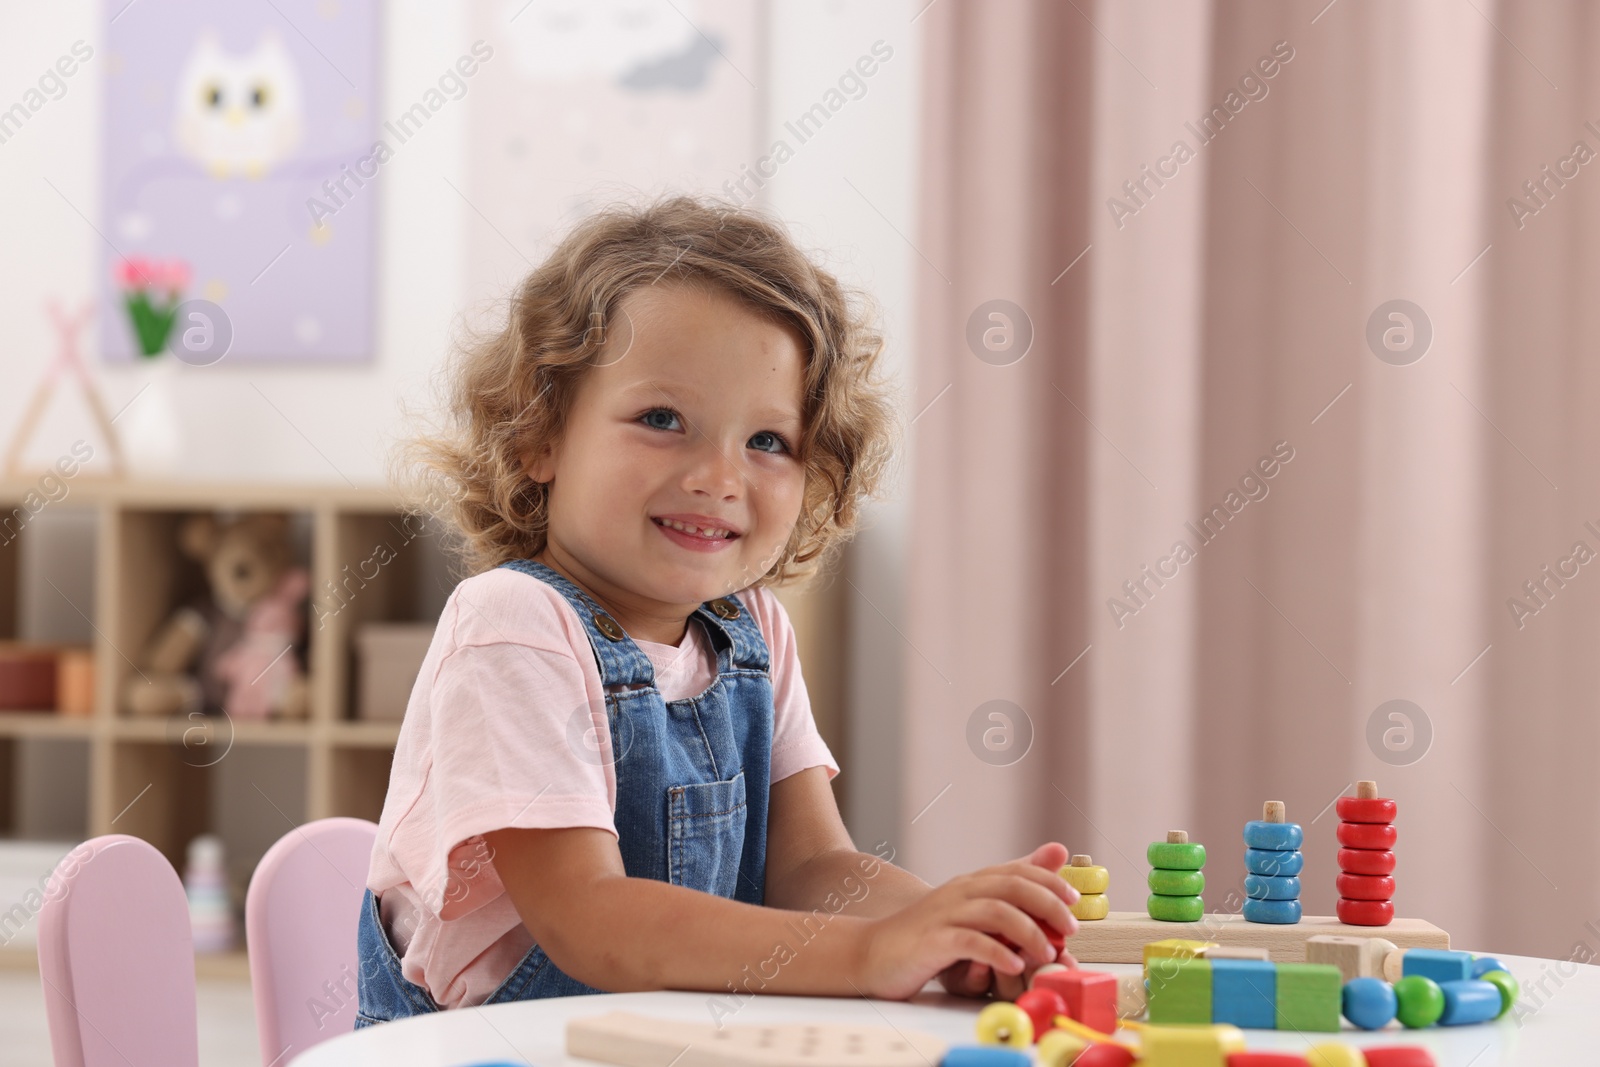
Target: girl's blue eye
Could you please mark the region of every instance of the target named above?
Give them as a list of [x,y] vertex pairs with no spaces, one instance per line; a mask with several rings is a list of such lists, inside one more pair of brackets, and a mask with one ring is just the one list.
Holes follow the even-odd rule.
[[[669,424],[676,420],[677,416],[675,412],[664,408],[658,408],[647,412],[642,416],[642,420],[655,429],[668,430],[675,428]],[[661,425],[653,419],[658,415],[663,415],[667,417],[669,425]]]
[[775,444],[778,450],[789,452],[788,444],[778,435],[769,431],[760,431],[750,439],[753,446],[762,451],[769,451],[773,450],[756,443],[765,439]]
[[[788,443],[782,436],[770,431],[760,431],[750,439],[751,446],[758,450],[776,454],[788,453],[792,451]],[[674,430],[679,416],[673,410],[665,408],[656,408],[644,413],[639,420],[653,429],[664,431]]]

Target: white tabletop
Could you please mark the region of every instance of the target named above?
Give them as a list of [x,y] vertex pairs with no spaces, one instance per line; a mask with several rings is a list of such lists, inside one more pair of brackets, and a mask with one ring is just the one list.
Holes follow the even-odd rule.
[[[592,1064],[564,1055],[564,1026],[567,1019],[619,1010],[710,1024],[712,993],[652,992],[549,999],[438,1013],[379,1025],[327,1041],[292,1060],[290,1067],[457,1067],[490,1062],[521,1062],[537,1067]],[[1376,1034],[1345,1028],[1337,1039],[1357,1045],[1422,1044],[1431,1049],[1441,1067],[1495,1067],[1499,1065],[1564,1065],[1600,1062],[1600,967],[1492,953],[1508,967],[1522,985],[1521,1022],[1508,1015],[1496,1023],[1405,1032],[1395,1024]],[[910,1002],[798,997],[756,996],[723,1022],[729,1024],[826,1022],[889,1026],[931,1034],[953,1045],[974,1044],[974,1020],[982,1002],[947,995],[932,983]],[[1305,1049],[1321,1036],[1250,1029],[1245,1035],[1251,1049]],[[1100,964],[1091,968],[1120,974],[1138,972],[1138,965]]]

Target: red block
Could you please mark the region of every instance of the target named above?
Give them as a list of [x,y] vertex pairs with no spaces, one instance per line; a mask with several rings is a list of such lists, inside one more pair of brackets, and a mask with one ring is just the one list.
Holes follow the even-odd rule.
[[1354,900],[1340,897],[1336,902],[1336,914],[1340,922],[1350,925],[1365,926],[1385,926],[1390,924],[1394,917],[1394,907],[1392,901]]
[[1336,801],[1336,810],[1338,817],[1342,820],[1355,823],[1384,824],[1394,822],[1397,810],[1395,802],[1387,798],[1362,798],[1351,796],[1341,796]]
[[1393,825],[1341,822],[1336,825],[1336,836],[1339,844],[1347,848],[1381,850],[1392,850],[1397,838],[1397,832]]
[[1362,1051],[1366,1058],[1368,1067],[1436,1067],[1436,1062],[1432,1054],[1427,1048],[1419,1046],[1362,1048]]
[[1055,971],[1034,975],[1033,988],[1046,988],[1059,993],[1066,1006],[1065,1015],[1101,1033],[1111,1034],[1117,1027],[1117,1001],[1118,985],[1116,977],[1109,973],[1071,969],[1063,971]]
[[1086,1047],[1073,1061],[1073,1067],[1127,1067],[1135,1063],[1136,1058],[1132,1050],[1121,1044],[1113,1042],[1098,1042]]
[[1395,868],[1395,855],[1392,851],[1354,848],[1341,848],[1337,855],[1338,866],[1344,872],[1352,874],[1380,876],[1391,875]]
[[1309,1062],[1306,1056],[1293,1053],[1265,1051],[1247,1051],[1228,1054],[1226,1061],[1228,1067],[1305,1067]]
[[1385,876],[1372,876],[1350,873],[1341,873],[1336,878],[1336,888],[1341,897],[1357,901],[1388,901],[1393,897],[1395,886],[1394,878]]

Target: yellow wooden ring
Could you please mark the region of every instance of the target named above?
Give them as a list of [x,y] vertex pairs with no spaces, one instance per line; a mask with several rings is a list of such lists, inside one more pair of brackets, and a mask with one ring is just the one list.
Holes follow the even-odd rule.
[[1025,1011],[1012,1002],[998,1001],[987,1005],[979,1014],[976,1025],[976,1035],[980,1044],[1027,1049],[1033,1044],[1034,1032],[1032,1021]]
[[1109,874],[1107,868],[1100,866],[1078,867],[1067,865],[1059,869],[1059,875],[1082,894],[1105,894],[1109,885]]
[[1078,902],[1069,906],[1070,911],[1079,921],[1092,921],[1105,919],[1109,913],[1109,904],[1108,897],[1102,893],[1086,893],[1080,897]]

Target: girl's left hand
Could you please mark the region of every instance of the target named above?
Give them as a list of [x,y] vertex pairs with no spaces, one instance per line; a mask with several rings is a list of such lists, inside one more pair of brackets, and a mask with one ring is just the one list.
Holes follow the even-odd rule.
[[[948,967],[938,976],[941,986],[952,995],[976,998],[986,998],[992,994],[994,998],[1013,1001],[1025,991],[1038,967],[1030,967],[1018,975],[996,973],[989,965],[976,961],[962,960]],[[1052,842],[1042,845],[1026,858],[1029,862],[1053,871],[1059,870],[1068,859],[1068,851],[1061,843]],[[1079,963],[1064,946],[1057,962],[1075,970]]]

